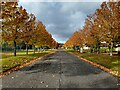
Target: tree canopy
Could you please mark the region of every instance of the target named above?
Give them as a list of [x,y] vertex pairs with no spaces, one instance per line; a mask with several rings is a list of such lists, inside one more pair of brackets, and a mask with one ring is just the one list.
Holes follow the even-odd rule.
[[119,31],[120,27],[119,29],[120,13],[119,15],[120,11],[120,1],[115,1],[117,2],[103,2],[98,10],[97,8],[95,12],[95,13],[91,15],[87,16],[86,21],[85,19],[85,24],[82,30],[81,29],[73,34],[69,39],[64,45],[66,47],[77,46],[81,46],[86,45],[92,48],[94,47],[96,48],[98,53],[99,53],[99,49],[103,42],[105,42],[105,45],[110,48],[111,53],[109,54],[112,55],[112,50],[114,45],[120,43],[119,39],[120,35],[119,36]]
[[4,42],[13,43],[14,45],[14,56],[16,56],[16,45],[21,42],[24,42],[26,45],[26,54],[28,54],[28,45],[33,45],[34,47],[39,46],[39,47],[42,46],[48,46],[52,48],[56,48],[57,43],[58,44],[52,37],[52,35],[47,32],[45,25],[40,21],[36,20],[36,18],[34,14],[29,14],[21,5],[19,8],[18,3],[19,2],[0,2],[1,8],[0,16],[1,16],[2,27],[1,31],[2,39]]

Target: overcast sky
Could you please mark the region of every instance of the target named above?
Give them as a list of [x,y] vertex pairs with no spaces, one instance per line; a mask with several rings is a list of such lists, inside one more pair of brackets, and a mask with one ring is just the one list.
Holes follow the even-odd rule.
[[44,25],[45,25],[48,32],[52,34],[53,38],[58,42],[60,43],[64,43],[75,31],[83,27],[85,19],[87,16],[88,15],[92,14],[94,13],[96,9],[100,7],[101,2],[39,2],[35,1],[37,2],[19,2],[19,5],[21,5],[26,9],[28,13],[32,13],[36,16],[37,20],[38,20],[42,21]]

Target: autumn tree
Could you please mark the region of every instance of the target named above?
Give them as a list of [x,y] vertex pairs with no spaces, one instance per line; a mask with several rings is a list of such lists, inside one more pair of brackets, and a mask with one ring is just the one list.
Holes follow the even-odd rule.
[[45,28],[45,24],[44,26],[43,23],[41,21],[37,21],[39,22],[36,22],[36,28],[34,32],[34,39],[37,38],[36,43],[35,41],[35,46],[41,46],[46,44],[47,37],[48,33]]
[[56,42],[52,37],[52,35],[47,32],[45,25],[42,25],[44,24],[40,21],[38,21],[35,23],[35,27],[32,33],[32,37],[31,38],[33,39],[30,39],[30,44],[32,44],[34,48],[36,47],[47,46],[53,48],[54,46],[55,44],[56,46]]
[[65,44],[64,46],[67,47],[68,46],[69,47],[73,47],[76,51],[76,49],[80,49],[81,54],[83,51],[83,46],[85,43],[84,44],[84,39],[82,34],[82,30],[79,31],[77,31],[73,33],[73,34],[70,38]]
[[58,48],[58,42],[57,42],[52,38],[51,42],[50,47],[56,49]]
[[104,2],[101,4],[101,8],[96,10],[95,15],[96,15],[95,22],[97,26],[97,31],[99,27],[100,29],[99,33],[101,33],[101,36],[100,36],[104,42],[105,40],[106,44],[107,42],[110,48],[110,56],[112,56],[113,46],[114,46],[116,37],[118,37],[118,33],[119,19],[119,15],[120,17],[119,12],[119,7],[117,2]]
[[66,47],[74,47],[75,50],[77,48],[75,47],[79,44],[75,41],[75,39],[78,33],[76,30],[76,33],[75,31],[71,37],[70,37],[68,41],[65,41],[67,42],[63,45]]
[[[34,15],[32,14],[30,14],[28,19],[24,22],[24,26],[22,27],[21,28],[21,34],[19,35],[21,35],[20,39],[21,37],[22,41],[24,41],[26,45],[26,55],[28,55],[28,46],[30,43],[30,39],[34,39],[32,38],[33,34],[33,33],[36,28],[35,27],[35,21],[36,19]],[[37,33],[37,32],[36,31],[36,33]]]
[[[84,38],[84,44],[82,45],[86,45],[85,44],[92,48],[95,47],[96,47],[97,53],[99,53],[100,49],[101,44],[102,46],[102,42],[105,42],[106,44],[110,49],[110,56],[112,56],[113,47],[114,47],[116,43],[119,44],[119,38],[120,36],[118,32],[119,32],[119,20],[120,16],[119,11],[120,13],[120,6],[119,8],[120,1],[116,1],[118,2],[103,2],[98,10],[97,8],[95,12],[95,13],[91,15],[88,16],[85,21],[85,25],[81,31],[82,31],[80,36],[78,35],[76,35],[80,37],[79,40],[75,35],[76,31],[73,35],[65,44],[65,46],[72,44],[79,44],[80,42],[78,41],[81,41],[81,43],[83,42],[81,40]],[[76,42],[77,40],[78,42]]]
[[2,34],[2,39],[3,37],[4,42],[7,42],[11,44],[11,41],[14,45],[14,56],[16,56],[16,47],[18,43],[24,42],[26,45],[26,54],[28,54],[28,45],[33,45],[34,49],[34,54],[35,52],[35,47],[46,46],[48,46],[53,48],[57,47],[57,45],[58,43],[53,39],[51,34],[47,32],[46,27],[41,21],[37,21],[35,16],[32,14],[29,15],[26,10],[21,7],[23,6],[18,7],[18,2],[1,2],[1,6],[2,10],[0,13],[0,22],[2,23],[2,27],[1,30],[2,30],[0,34]]
[[13,41],[14,45],[14,56],[16,56],[16,45],[19,38],[20,30],[21,30],[20,28],[22,24],[23,26],[24,21],[28,18],[27,15],[27,14],[26,10],[18,7],[18,3],[16,2],[2,2],[1,6],[2,4],[2,37],[4,40],[10,42],[8,41]]
[[71,40],[72,36],[65,42],[64,46],[66,49],[69,48],[73,47]]
[[86,18],[85,25],[83,28],[83,33],[85,45],[89,47],[90,48],[90,52],[94,52],[95,50],[96,45],[96,41],[94,37],[93,37],[91,32],[92,28],[92,26],[91,28],[92,24],[93,23],[89,22]]

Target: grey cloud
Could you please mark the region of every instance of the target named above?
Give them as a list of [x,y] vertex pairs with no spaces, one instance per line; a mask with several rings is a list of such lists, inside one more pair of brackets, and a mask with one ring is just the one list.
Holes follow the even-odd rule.
[[79,28],[82,28],[84,24],[84,21],[87,15],[94,13],[96,8],[99,8],[100,2],[99,3],[91,2],[90,3],[86,2],[66,2],[68,3],[64,2],[31,2],[33,3],[28,2],[24,2],[22,3],[22,2],[18,4],[21,5],[30,13],[32,13],[36,16],[38,20],[42,21],[46,26],[47,31],[53,35],[53,38],[59,42],[65,42],[73,33],[75,31]]

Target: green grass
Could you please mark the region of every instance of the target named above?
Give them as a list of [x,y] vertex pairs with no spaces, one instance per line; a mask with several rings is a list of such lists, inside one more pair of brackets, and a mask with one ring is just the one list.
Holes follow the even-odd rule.
[[[120,61],[120,57],[110,56],[106,54],[102,54],[88,53],[84,53],[80,54],[79,52],[72,51],[73,53],[81,57],[91,61],[97,63],[106,67],[113,70],[114,71],[119,71],[120,73],[120,62],[119,59]],[[70,52],[70,51],[69,50],[69,52]],[[118,62],[119,61],[119,64]]]
[[30,61],[34,59],[38,58],[47,54],[50,52],[52,52],[50,49],[49,51],[37,52],[34,54],[33,55],[33,51],[29,51],[28,55],[27,56],[25,51],[21,51],[17,52],[17,56],[13,56],[13,52],[1,52],[2,58],[0,61],[1,61],[0,64],[0,68],[1,68],[0,72],[4,72],[14,67],[21,65]]

